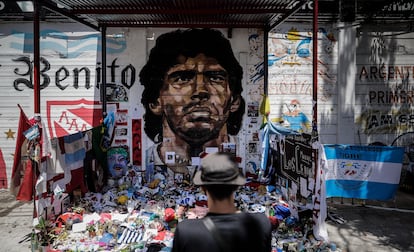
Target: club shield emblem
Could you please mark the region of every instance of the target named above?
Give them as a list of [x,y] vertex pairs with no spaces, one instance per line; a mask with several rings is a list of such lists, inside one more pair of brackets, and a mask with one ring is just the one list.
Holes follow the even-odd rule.
[[79,100],[67,101],[47,101],[47,120],[49,134],[51,138],[64,136],[76,133],[76,132],[88,130],[99,125],[102,117],[102,105],[98,102],[85,100],[84,98]]

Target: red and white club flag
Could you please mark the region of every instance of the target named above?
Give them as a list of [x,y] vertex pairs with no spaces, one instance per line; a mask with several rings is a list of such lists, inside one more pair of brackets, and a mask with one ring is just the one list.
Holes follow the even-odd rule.
[[37,179],[34,174],[36,171],[33,170],[34,168],[27,152],[27,142],[25,137],[23,133],[33,126],[20,106],[19,105],[20,113],[19,122],[15,149],[10,186],[10,190],[12,194],[16,196],[16,200],[23,201],[31,201],[33,198],[33,189],[34,183]]
[[8,187],[7,175],[6,170],[6,164],[3,157],[3,154],[0,148],[0,189],[7,189]]

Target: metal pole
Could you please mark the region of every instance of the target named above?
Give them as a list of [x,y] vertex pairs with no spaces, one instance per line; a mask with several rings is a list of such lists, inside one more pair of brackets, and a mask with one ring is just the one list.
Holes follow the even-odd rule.
[[40,14],[40,7],[38,1],[39,0],[35,0],[34,2],[33,0],[34,10],[33,35],[33,42],[34,46],[33,51],[34,56],[33,65],[34,65],[33,72],[33,76],[34,102],[34,114],[40,114],[40,73],[39,75],[40,69],[40,20],[39,16]]
[[317,103],[318,81],[318,0],[314,0],[313,13],[313,105],[312,103],[313,109],[312,130],[312,132],[313,136],[317,136]]
[[[33,52],[33,66],[34,64],[33,71],[33,79],[34,101],[34,114],[39,117],[35,117],[40,119],[40,58],[40,17],[39,19],[40,13],[40,5],[38,1],[34,0],[33,3],[34,10],[33,17],[34,18],[33,23],[33,45],[34,43]],[[32,163],[32,173],[33,171],[32,180],[32,186],[33,208],[33,219],[37,215],[36,202],[36,186],[35,188],[36,180],[36,174],[38,167],[37,168],[38,163],[32,160],[29,161]]]
[[107,110],[106,91],[106,64],[107,66],[106,59],[106,31],[107,27],[104,25],[103,27],[102,25],[101,36],[101,48],[102,76],[101,90],[102,108],[102,114],[103,118],[105,118],[107,114]]

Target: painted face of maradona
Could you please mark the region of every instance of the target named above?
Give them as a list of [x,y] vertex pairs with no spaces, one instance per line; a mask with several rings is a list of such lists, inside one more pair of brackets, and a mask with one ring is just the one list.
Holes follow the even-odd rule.
[[119,153],[115,153],[108,156],[108,167],[112,178],[119,178],[125,175],[127,171],[128,167],[127,166],[127,159],[125,155]]
[[230,112],[237,110],[239,101],[235,101],[232,97],[228,81],[228,72],[213,58],[207,57],[203,54],[199,54],[193,58],[180,57],[178,61],[179,63],[168,70],[164,78],[164,85],[160,93],[157,106],[153,106],[153,111],[163,115],[164,119],[164,127],[167,126],[177,135],[186,142],[192,144],[199,144],[217,138],[223,127],[224,127]]

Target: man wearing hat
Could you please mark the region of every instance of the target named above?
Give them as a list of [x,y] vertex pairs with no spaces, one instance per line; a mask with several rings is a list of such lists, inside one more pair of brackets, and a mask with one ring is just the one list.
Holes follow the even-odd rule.
[[271,225],[269,220],[264,214],[258,213],[253,214],[249,213],[242,213],[237,210],[234,203],[234,194],[239,187],[245,185],[245,179],[240,173],[237,164],[233,161],[233,157],[227,153],[211,153],[201,160],[201,167],[196,173],[193,181],[195,185],[200,185],[207,195],[209,212],[203,219],[188,219],[178,223],[174,236],[172,252],[214,252],[218,251],[227,252],[236,252],[247,251],[252,252],[271,251]]

